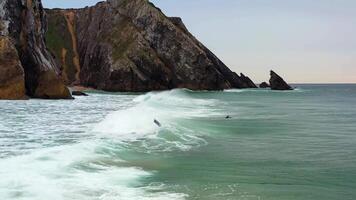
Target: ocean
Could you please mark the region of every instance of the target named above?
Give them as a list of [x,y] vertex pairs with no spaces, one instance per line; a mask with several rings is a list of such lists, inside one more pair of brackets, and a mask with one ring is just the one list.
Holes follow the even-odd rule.
[[[94,91],[89,92],[90,97],[78,97],[74,100],[54,100],[0,101],[0,200],[160,200],[356,200],[356,85],[294,85],[298,88],[293,91],[272,91],[265,89],[236,89],[217,92],[202,91],[198,92],[182,89],[142,94],[120,93],[110,93]],[[162,125],[155,124],[154,119]]]

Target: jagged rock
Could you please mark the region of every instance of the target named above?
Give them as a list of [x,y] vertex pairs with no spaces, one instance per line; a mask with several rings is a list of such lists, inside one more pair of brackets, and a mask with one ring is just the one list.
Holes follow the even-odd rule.
[[270,74],[271,77],[269,83],[270,81],[270,86],[272,90],[293,90],[293,88],[284,81],[283,78],[282,78],[277,74],[273,71],[271,69]]
[[233,72],[193,36],[188,31],[180,18],[172,17],[167,17],[157,8],[147,0],[109,0],[90,7],[79,9],[71,9],[63,10],[59,9],[47,10],[49,22],[49,30],[46,35],[48,46],[56,57],[57,63],[62,65],[62,76],[67,84],[78,85],[111,91],[141,91],[162,90],[176,88],[188,88],[194,90],[220,90],[230,88],[242,88],[255,86],[252,81],[242,78]]
[[257,88],[257,87],[253,81],[248,77],[246,76],[242,73],[241,72],[240,76],[242,80],[243,84],[245,84],[245,87],[243,88]]
[[59,77],[59,69],[55,63],[45,44],[44,38],[47,26],[46,16],[40,0],[28,0],[24,1],[6,0],[1,0],[0,5],[0,35],[10,38],[11,42],[16,49],[24,72],[26,93],[31,97],[40,98],[71,98],[69,91]]
[[258,86],[261,88],[270,88],[270,86],[267,82],[263,82]]
[[0,99],[26,99],[25,90],[25,85],[24,72],[17,53],[16,49],[8,37],[0,36]]
[[72,95],[75,96],[87,96],[89,95],[85,93],[80,91],[72,91]]

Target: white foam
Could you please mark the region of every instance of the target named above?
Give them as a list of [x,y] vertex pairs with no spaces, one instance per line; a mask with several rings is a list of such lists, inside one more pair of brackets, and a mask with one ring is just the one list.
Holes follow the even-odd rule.
[[37,151],[27,155],[0,160],[0,199],[33,200],[75,200],[79,199],[92,200],[105,200],[118,199],[123,200],[140,199],[144,200],[148,199],[153,200],[184,199],[185,195],[181,194],[167,193],[151,193],[147,192],[148,188],[133,187],[132,185],[138,182],[140,178],[151,175],[150,173],[134,167],[123,167],[119,164],[125,161],[102,154],[96,152],[97,145],[103,145],[95,141],[68,146],[64,146]]
[[[171,90],[173,91],[154,92],[139,96],[133,100],[137,105],[127,109],[114,112],[110,114],[100,123],[94,128],[94,131],[104,135],[118,136],[119,139],[127,141],[137,140],[141,138],[155,135],[162,129],[167,128],[171,128],[179,126],[176,122],[180,119],[189,119],[197,117],[206,117],[215,115],[219,115],[218,111],[214,110],[217,101],[202,99],[192,98],[187,95],[187,91],[181,90]],[[158,120],[162,125],[162,127],[157,126],[154,122],[154,120]]]
[[108,115],[103,122],[99,123],[94,129],[95,132],[99,132],[105,134],[113,134],[120,135],[121,140],[134,140],[148,135],[156,132],[160,128],[154,123],[154,119],[158,119],[163,120],[163,118],[159,113],[155,112],[156,111],[151,108],[143,105],[139,105],[125,110],[121,110]]
[[258,88],[254,89],[252,88],[250,89],[229,89],[223,91],[225,92],[232,93],[236,93],[251,92],[263,92],[270,91],[270,89],[264,89]]

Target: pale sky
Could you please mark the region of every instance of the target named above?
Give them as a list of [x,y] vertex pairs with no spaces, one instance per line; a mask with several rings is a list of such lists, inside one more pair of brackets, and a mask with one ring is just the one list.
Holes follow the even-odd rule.
[[[269,77],[269,70],[272,69],[284,76],[287,81],[294,83],[356,83],[356,0],[151,0],[169,16],[177,16],[181,17],[190,31],[228,66],[234,71],[244,73],[252,78],[256,82],[267,81]],[[49,8],[58,7],[62,8],[75,7],[82,7],[95,4],[98,0],[43,0],[44,6]]]

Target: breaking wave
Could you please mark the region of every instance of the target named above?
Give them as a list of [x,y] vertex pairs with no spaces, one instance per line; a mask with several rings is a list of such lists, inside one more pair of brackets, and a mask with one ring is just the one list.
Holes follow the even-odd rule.
[[[58,146],[38,148],[27,154],[4,158],[0,159],[0,199],[33,200],[43,200],[47,199],[58,200],[69,199],[106,200],[121,199],[178,200],[187,198],[185,194],[165,192],[165,185],[161,183],[142,185],[141,179],[153,175],[154,171],[142,168],[129,160],[130,156],[123,156],[128,152],[134,154],[156,152],[186,151],[206,144],[203,134],[198,126],[194,126],[191,120],[203,117],[210,117],[219,113],[213,111],[217,101],[194,97],[194,92],[187,90],[173,90],[162,92],[153,92],[138,96],[120,110],[108,114],[103,120],[94,126],[93,130],[86,134],[91,137],[81,139],[73,144],[63,144]],[[160,121],[161,126],[155,125],[154,120]],[[44,132],[43,137],[50,137]],[[49,117],[57,116],[49,113]],[[63,137],[68,133],[63,132]],[[0,130],[5,128],[1,125]],[[64,118],[69,116],[63,115]]]
[[[110,114],[100,123],[95,127],[94,131],[101,137],[112,137],[125,143],[130,143],[135,142],[135,145],[142,143],[141,147],[149,151],[153,151],[187,150],[201,145],[206,144],[199,126],[195,125],[191,121],[195,119],[213,117],[221,115],[216,108],[217,100],[197,98],[193,91],[182,89],[169,91],[159,92],[153,92],[142,95],[134,99],[135,105],[127,109],[116,111]],[[154,123],[155,120],[160,124]]]

